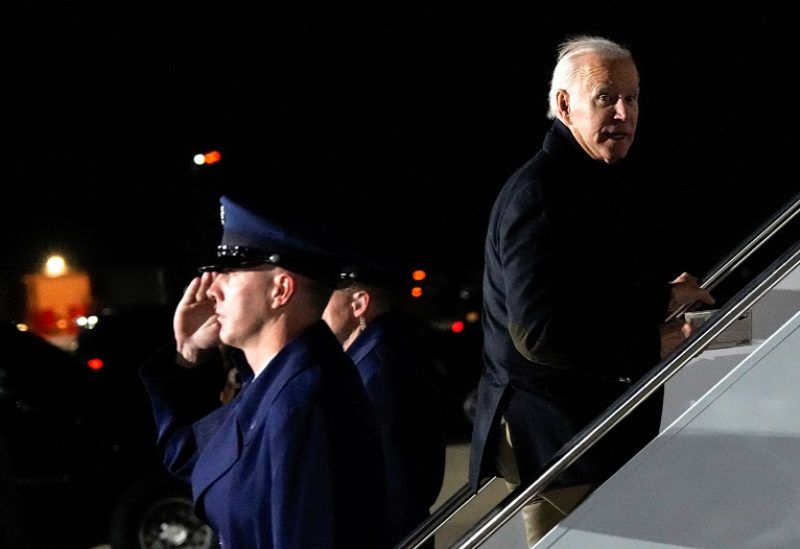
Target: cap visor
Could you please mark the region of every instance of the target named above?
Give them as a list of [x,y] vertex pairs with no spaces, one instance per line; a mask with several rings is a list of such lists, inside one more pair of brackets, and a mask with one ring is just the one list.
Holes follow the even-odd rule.
[[244,259],[240,257],[231,257],[218,257],[213,264],[202,266],[198,268],[198,272],[221,272],[238,269],[242,269],[270,264],[270,262],[264,259]]

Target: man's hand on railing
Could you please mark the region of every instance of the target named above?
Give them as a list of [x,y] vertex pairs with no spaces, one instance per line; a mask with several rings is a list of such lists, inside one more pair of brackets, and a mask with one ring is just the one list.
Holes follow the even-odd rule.
[[670,311],[674,310],[682,306],[686,306],[689,311],[702,304],[715,305],[715,300],[707,290],[701,287],[697,278],[689,273],[685,272],[671,282],[671,295],[668,307]]
[[687,324],[681,319],[677,318],[664,323],[660,326],[661,338],[661,359],[663,360],[689,336],[691,332],[685,332],[683,327]]

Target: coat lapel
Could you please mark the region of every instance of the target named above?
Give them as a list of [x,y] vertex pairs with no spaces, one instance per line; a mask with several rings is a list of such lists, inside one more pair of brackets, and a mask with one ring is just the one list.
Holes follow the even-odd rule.
[[[195,500],[199,498],[213,482],[226,472],[234,464],[241,454],[243,444],[242,430],[237,419],[237,407],[234,401],[213,413],[197,423],[194,428],[198,441],[207,440],[203,445],[192,474],[192,484]],[[215,432],[206,437],[205,434],[213,428]],[[218,415],[223,417],[214,417]]]

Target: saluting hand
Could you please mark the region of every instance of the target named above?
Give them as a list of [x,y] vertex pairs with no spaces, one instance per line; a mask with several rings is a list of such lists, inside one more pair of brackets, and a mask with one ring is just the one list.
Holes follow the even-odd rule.
[[208,296],[208,290],[213,282],[215,273],[206,272],[199,276],[194,278],[187,287],[176,309],[173,320],[174,333],[178,352],[189,365],[194,365],[200,360],[205,352],[217,347],[220,343],[220,327],[215,314],[215,300]]

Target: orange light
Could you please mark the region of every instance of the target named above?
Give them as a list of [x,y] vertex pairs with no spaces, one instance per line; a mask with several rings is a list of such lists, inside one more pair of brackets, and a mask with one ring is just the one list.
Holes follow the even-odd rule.
[[463,322],[459,320],[455,320],[451,325],[451,331],[455,333],[459,333],[463,331],[465,326]]
[[87,360],[87,365],[90,369],[95,370],[100,370],[104,365],[104,363],[102,359],[98,358],[92,358]]
[[425,279],[427,275],[425,271],[421,269],[419,269],[412,272],[412,279],[416,281],[421,281]]
[[204,154],[204,158],[205,164],[210,165],[219,162],[221,159],[221,152],[214,150]]
[[423,291],[422,288],[417,286],[418,287],[413,287],[411,290],[411,296],[415,298],[419,298],[423,295]]

